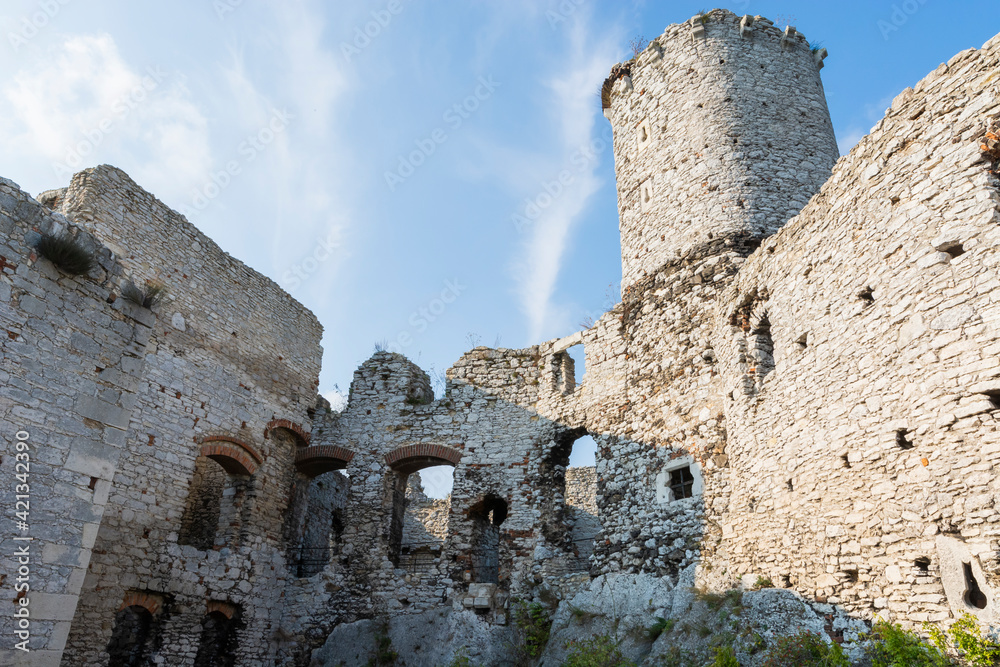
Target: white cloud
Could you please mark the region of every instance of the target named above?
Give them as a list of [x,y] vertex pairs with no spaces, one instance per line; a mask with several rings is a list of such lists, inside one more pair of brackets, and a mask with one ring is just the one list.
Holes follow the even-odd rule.
[[617,30],[596,30],[587,24],[589,17],[578,11],[569,27],[568,52],[552,60],[562,67],[567,63],[576,63],[576,67],[561,73],[550,80],[551,100],[549,104],[556,114],[552,125],[558,128],[561,161],[552,165],[551,176],[543,181],[550,183],[563,170],[571,171],[573,179],[559,194],[547,200],[545,182],[539,182],[528,196],[531,200],[549,202],[526,230],[531,236],[524,248],[524,258],[515,266],[521,307],[528,317],[530,339],[535,340],[563,333],[569,324],[569,309],[553,304],[553,294],[573,227],[600,183],[594,172],[599,160],[588,157],[582,169],[573,158],[588,150],[594,134],[595,123],[600,116],[599,107],[594,93],[618,55]]
[[424,469],[419,472],[425,495],[431,498],[444,498],[452,492],[453,482],[454,468],[450,466],[437,466]]
[[41,157],[52,162],[52,172],[48,180],[55,186],[68,184],[70,174],[87,167],[106,162],[125,168],[141,185],[165,198],[179,195],[209,164],[207,124],[199,109],[188,99],[188,92],[173,74],[155,66],[142,70],[124,62],[111,35],[77,35],[63,39],[54,50],[23,64],[0,90],[0,116],[10,119],[0,130],[9,158],[20,155],[33,162]]
[[331,405],[331,409],[335,412],[341,412],[347,407],[348,399],[348,395],[337,388],[336,386],[334,389],[320,393]]
[[[247,170],[253,175],[240,177],[270,191],[276,215],[256,222],[259,236],[269,238],[270,260],[278,277],[287,275],[289,268],[304,257],[311,256],[320,240],[342,235],[350,218],[350,201],[358,175],[342,166],[350,161],[329,160],[329,156],[347,153],[348,148],[337,145],[341,140],[331,129],[338,128],[337,103],[349,90],[340,53],[323,43],[324,20],[322,9],[316,2],[302,1],[261,8],[257,20],[265,21],[271,28],[258,38],[281,55],[266,67],[252,61],[255,50],[230,45],[227,62],[220,68],[225,85],[219,100],[231,122],[247,134],[254,134],[267,127],[276,110],[290,113],[288,129],[266,146],[264,157]],[[315,274],[308,275],[307,289],[317,293],[330,279],[347,250],[341,247]],[[282,286],[293,290],[293,284],[281,279]],[[236,145],[227,150],[235,154]]]

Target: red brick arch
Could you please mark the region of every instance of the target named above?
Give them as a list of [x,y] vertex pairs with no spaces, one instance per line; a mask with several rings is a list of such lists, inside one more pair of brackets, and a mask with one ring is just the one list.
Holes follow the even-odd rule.
[[206,615],[217,612],[223,614],[227,619],[232,619],[236,612],[236,608],[234,605],[227,602],[213,600],[209,600],[207,603]]
[[248,444],[238,439],[227,436],[206,436],[202,441],[201,455],[214,460],[230,474],[245,475],[249,476],[254,474],[259,464],[263,462],[263,458]]
[[295,460],[296,470],[310,477],[315,477],[328,471],[345,469],[354,456],[354,452],[334,445],[316,445],[299,449],[296,453]]
[[154,615],[162,608],[163,598],[159,596],[147,592],[137,591],[130,591],[125,595],[119,611],[132,606],[138,606],[147,610],[150,614]]
[[264,432],[265,438],[269,437],[271,431],[278,428],[287,430],[297,439],[302,446],[308,446],[310,441],[310,434],[306,432],[300,424],[284,419],[274,419],[267,424]]
[[462,454],[459,450],[442,445],[420,443],[422,444],[403,446],[391,452],[384,457],[386,462],[394,471],[402,473],[411,473],[427,467],[446,465],[456,466],[461,459]]

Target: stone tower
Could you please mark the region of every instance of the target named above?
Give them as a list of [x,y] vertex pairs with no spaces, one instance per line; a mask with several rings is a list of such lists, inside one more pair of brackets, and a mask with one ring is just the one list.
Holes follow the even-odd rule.
[[616,66],[602,88],[603,111],[613,125],[623,267],[622,292],[670,260],[690,253],[713,254],[726,245],[746,254],[798,212],[827,179],[839,155],[820,77],[825,49],[814,50],[793,27],[778,29],[768,19],[715,10],[670,27],[632,60]]

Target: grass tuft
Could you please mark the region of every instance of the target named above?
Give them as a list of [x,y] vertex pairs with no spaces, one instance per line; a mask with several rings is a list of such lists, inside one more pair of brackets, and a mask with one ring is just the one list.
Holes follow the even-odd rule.
[[143,287],[137,286],[132,280],[128,280],[122,287],[121,293],[122,297],[135,304],[148,309],[159,303],[166,294],[166,287],[161,283],[153,281],[146,281]]
[[92,270],[95,264],[93,253],[86,249],[80,241],[64,233],[54,234],[45,232],[35,246],[36,251],[63,271],[72,275],[86,275]]

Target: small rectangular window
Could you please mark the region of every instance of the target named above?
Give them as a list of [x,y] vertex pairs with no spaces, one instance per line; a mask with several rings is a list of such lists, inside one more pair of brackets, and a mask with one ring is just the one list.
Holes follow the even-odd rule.
[[670,471],[670,488],[673,494],[675,500],[693,497],[693,490],[694,478],[689,465],[685,467]]

